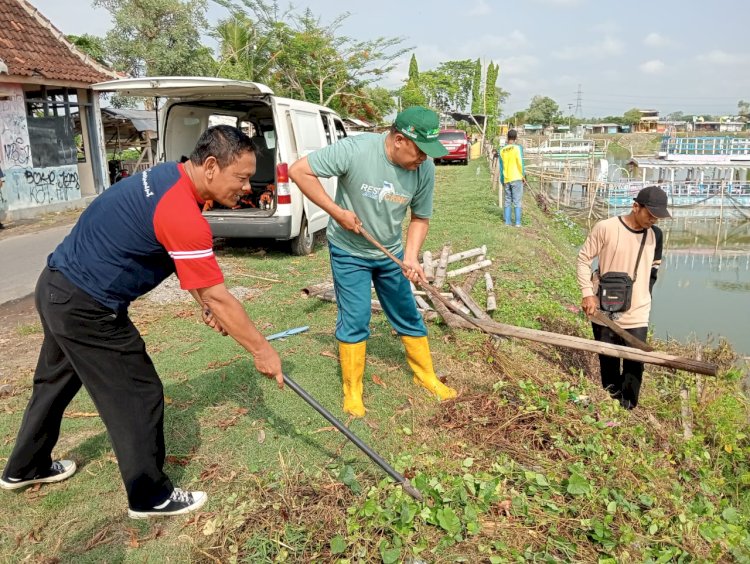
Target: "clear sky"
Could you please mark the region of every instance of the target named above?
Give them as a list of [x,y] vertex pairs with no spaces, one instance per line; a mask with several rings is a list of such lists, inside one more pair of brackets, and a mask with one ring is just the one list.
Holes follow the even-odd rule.
[[[745,40],[750,4],[747,0],[682,1],[664,0],[613,2],[602,0],[349,0],[300,0],[293,3],[297,12],[308,6],[326,24],[345,11],[351,14],[343,23],[339,33],[360,39],[373,39],[377,37],[404,37],[403,46],[413,48],[421,70],[430,70],[442,61],[479,58],[485,62],[494,61],[501,66],[497,84],[512,94],[502,111],[506,115],[527,107],[532,96],[538,94],[552,97],[566,115],[577,108],[579,84],[582,115],[588,117],[622,114],[632,107],[656,109],[664,114],[678,110],[690,114],[736,115],[739,99],[750,100],[750,45]],[[107,11],[92,8],[90,0],[29,0],[64,33],[103,35],[112,27]],[[406,77],[410,53],[382,85],[389,88],[398,87]],[[208,20],[211,25],[228,15],[227,11],[209,0]],[[281,7],[289,4],[284,0],[278,0]]]

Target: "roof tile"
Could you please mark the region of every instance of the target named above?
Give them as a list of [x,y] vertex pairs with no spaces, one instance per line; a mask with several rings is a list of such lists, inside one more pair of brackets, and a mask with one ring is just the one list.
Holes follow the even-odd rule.
[[0,21],[4,23],[0,27],[0,59],[6,63],[9,75],[24,76],[40,76],[48,79],[91,84],[120,77],[116,72],[102,65],[72,45],[58,29],[33,6],[25,0],[0,0]]

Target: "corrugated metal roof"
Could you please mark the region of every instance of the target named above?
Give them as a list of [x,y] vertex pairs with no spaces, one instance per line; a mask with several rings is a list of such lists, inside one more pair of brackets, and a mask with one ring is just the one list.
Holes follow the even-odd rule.
[[118,119],[130,121],[135,129],[140,132],[145,131],[156,131],[156,118],[154,110],[125,109],[111,108],[102,108],[102,114],[114,119]]

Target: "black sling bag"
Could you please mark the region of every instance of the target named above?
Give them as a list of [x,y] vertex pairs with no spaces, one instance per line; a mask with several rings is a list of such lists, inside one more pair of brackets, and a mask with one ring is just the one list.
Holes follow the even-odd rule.
[[608,313],[626,312],[631,306],[632,289],[637,277],[637,270],[646,241],[648,230],[644,230],[642,239],[634,269],[634,274],[632,280],[628,273],[618,272],[608,272],[600,276],[598,294],[600,302],[600,309]]

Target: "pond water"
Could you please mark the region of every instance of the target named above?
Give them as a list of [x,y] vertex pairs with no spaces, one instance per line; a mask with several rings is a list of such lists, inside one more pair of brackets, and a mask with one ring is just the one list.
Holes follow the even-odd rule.
[[741,355],[750,356],[750,223],[747,219],[723,221],[705,218],[676,218],[659,222],[665,237],[664,259],[654,291],[651,321],[655,335],[660,338],[672,337],[681,340],[694,336],[701,340],[722,336],[729,340]]

